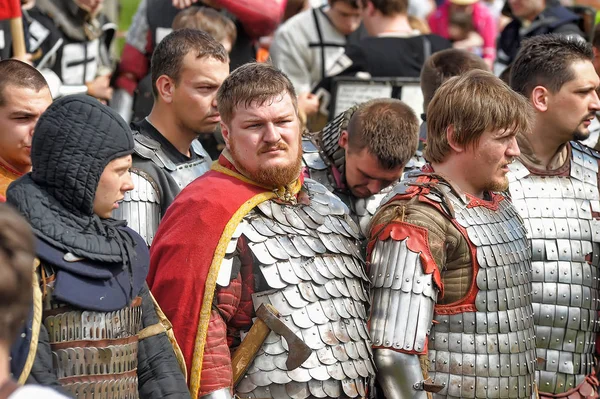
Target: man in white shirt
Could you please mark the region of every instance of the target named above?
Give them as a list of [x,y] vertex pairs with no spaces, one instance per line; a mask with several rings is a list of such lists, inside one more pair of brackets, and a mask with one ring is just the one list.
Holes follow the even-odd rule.
[[328,69],[334,64],[337,58],[343,54],[347,42],[353,38],[352,34],[359,35],[358,29],[361,22],[360,0],[329,0],[327,6],[309,9],[298,14],[281,25],[277,31],[270,49],[271,56],[276,67],[284,72],[291,80],[299,96],[311,92],[315,85],[319,83]]

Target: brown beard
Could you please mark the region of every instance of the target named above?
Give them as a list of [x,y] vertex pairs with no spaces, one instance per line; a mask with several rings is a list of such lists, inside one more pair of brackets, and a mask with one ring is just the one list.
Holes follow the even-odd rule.
[[259,167],[258,171],[254,173],[249,172],[236,160],[243,158],[237,153],[237,149],[233,141],[230,141],[230,152],[235,164],[236,168],[244,175],[262,186],[275,188],[284,186],[295,181],[298,177],[301,171],[302,161],[302,155],[301,136],[300,136],[298,148],[298,155],[293,163],[286,167],[268,167],[270,168]]
[[505,179],[501,182],[490,182],[490,184],[486,187],[485,191],[498,192],[503,192],[507,190],[508,190],[509,186],[508,178],[506,176]]

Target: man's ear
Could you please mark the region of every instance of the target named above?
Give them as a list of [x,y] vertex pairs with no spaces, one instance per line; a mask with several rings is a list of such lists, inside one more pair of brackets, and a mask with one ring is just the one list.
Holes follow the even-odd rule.
[[541,112],[545,112],[548,110],[549,94],[549,90],[542,86],[536,86],[532,91],[530,97],[530,101],[536,111]]
[[458,144],[455,138],[455,132],[454,127],[453,125],[449,125],[446,130],[446,135],[447,141],[452,150],[457,153],[461,153],[465,151],[465,146],[461,144]]
[[158,97],[164,102],[170,104],[173,100],[173,95],[175,88],[175,82],[169,76],[165,75],[160,75],[156,82],[156,88],[158,93]]
[[225,145],[228,150],[230,150],[229,139],[229,129],[226,124],[225,125],[222,121],[220,122],[221,132],[222,136],[225,142]]
[[340,135],[338,142],[339,146],[345,150],[347,151],[348,149],[348,134],[347,130],[343,130]]

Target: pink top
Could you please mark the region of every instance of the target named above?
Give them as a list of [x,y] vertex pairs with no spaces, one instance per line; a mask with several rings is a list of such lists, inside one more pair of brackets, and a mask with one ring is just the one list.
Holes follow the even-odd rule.
[[[496,22],[487,7],[479,2],[473,4],[473,23],[475,30],[483,39],[483,59],[495,60],[496,50],[497,29]],[[437,10],[428,17],[428,22],[430,26],[432,33],[436,34],[445,38],[449,38],[448,27],[449,29],[449,19],[450,5],[448,0],[446,0]]]

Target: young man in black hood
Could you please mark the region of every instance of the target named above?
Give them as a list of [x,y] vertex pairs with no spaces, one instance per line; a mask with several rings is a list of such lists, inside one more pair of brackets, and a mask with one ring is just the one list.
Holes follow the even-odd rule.
[[[37,353],[36,362],[53,365],[61,386],[76,397],[101,397],[128,398],[189,398],[185,382],[164,326],[168,323],[154,303],[145,282],[148,269],[149,256],[146,244],[141,237],[122,222],[110,218],[111,213],[133,185],[129,172],[134,143],[131,131],[117,113],[88,96],[69,96],[56,101],[42,116],[36,127],[31,151],[32,171],[15,182],[8,189],[7,198],[29,221],[36,237],[37,269],[43,293],[41,323],[48,331],[52,354]],[[40,326],[39,317],[33,324]]]

